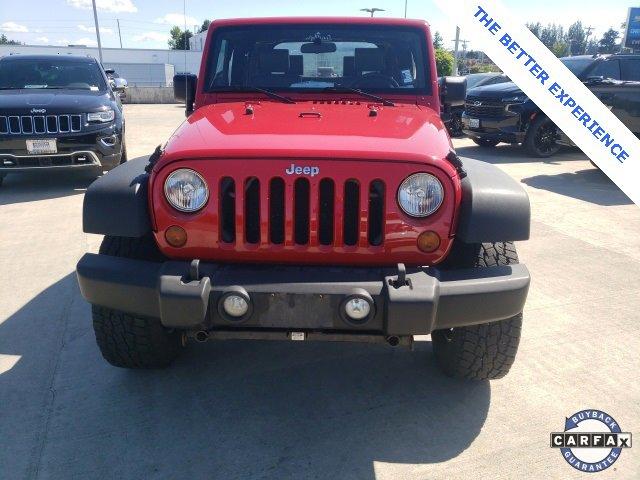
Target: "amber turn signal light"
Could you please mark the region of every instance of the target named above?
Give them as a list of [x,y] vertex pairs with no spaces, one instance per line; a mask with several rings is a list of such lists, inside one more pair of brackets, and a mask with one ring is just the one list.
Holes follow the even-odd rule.
[[170,226],[165,232],[165,238],[168,244],[173,247],[178,248],[182,247],[186,244],[187,240],[187,233],[182,227],[178,226]]
[[423,252],[427,253],[431,253],[438,249],[440,245],[441,241],[440,237],[436,232],[430,231],[426,231],[421,233],[418,237],[417,242],[418,249]]

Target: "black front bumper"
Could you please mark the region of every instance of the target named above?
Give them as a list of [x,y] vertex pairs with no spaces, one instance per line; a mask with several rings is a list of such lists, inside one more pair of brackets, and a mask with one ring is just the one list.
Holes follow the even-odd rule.
[[[520,143],[524,142],[526,132],[523,129],[520,115],[514,113],[508,112],[502,117],[480,117],[469,116],[466,112],[462,115],[463,133],[470,138],[492,140],[508,143]],[[479,120],[480,127],[470,127],[470,119]]]
[[[21,134],[6,134],[0,135],[0,174],[29,172],[34,171],[66,169],[91,169],[97,171],[108,171],[119,165],[122,155],[122,130],[113,124],[107,127],[79,132],[35,135]],[[56,138],[57,154],[29,154],[26,147],[26,139]]]
[[[159,318],[166,327],[193,331],[234,329],[284,331],[336,331],[352,333],[373,332],[377,334],[400,336],[427,334],[434,330],[490,322],[509,318],[523,311],[530,281],[528,270],[524,265],[516,265],[449,271],[432,268],[415,269],[407,272],[405,284],[399,285],[399,269],[379,269],[316,267],[295,267],[200,264],[197,275],[189,262],[173,262],[157,263],[86,253],[77,264],[77,274],[82,296],[92,304],[143,316]],[[219,305],[222,297],[229,291],[242,291],[248,294],[252,308],[250,316],[240,321],[227,318]],[[349,322],[342,312],[343,301],[351,295],[364,295],[373,301],[374,309],[365,323]]]

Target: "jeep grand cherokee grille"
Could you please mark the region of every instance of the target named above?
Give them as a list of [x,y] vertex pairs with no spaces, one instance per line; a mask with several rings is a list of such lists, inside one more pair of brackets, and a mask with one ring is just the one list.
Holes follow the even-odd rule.
[[[264,183],[256,177],[250,177],[239,181],[230,177],[223,177],[220,182],[219,213],[219,236],[222,243],[234,243],[240,229],[244,232],[244,242],[251,244],[269,243],[276,245],[284,245],[288,234],[295,245],[308,245],[312,240],[320,245],[356,246],[363,238],[368,245],[379,246],[384,242],[384,222],[385,184],[379,179],[362,184],[354,178],[338,184],[331,178],[321,179],[313,189],[308,178],[285,179],[277,176]],[[260,214],[268,214],[269,222],[264,223],[265,227],[261,229]],[[366,232],[361,231],[361,215],[366,215]],[[287,232],[287,218],[292,218],[291,231]],[[238,216],[240,208],[243,214]]]
[[0,134],[22,134],[26,135],[43,134],[73,133],[82,131],[82,115],[77,114],[71,115],[47,115],[25,116],[0,116]]

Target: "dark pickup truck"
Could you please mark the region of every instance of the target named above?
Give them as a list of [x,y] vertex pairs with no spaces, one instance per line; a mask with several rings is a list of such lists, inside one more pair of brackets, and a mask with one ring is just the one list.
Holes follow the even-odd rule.
[[[513,83],[509,82],[469,90],[466,98],[465,111],[462,117],[463,132],[480,146],[493,147],[502,142],[516,144],[522,144],[531,155],[544,158],[556,154],[562,145],[573,146],[571,140]],[[606,55],[565,57],[560,60],[637,136],[640,132],[640,55],[617,55]]]

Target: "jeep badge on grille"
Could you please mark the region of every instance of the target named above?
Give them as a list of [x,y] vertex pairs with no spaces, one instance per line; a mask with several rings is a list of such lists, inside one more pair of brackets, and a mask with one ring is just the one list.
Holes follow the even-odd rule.
[[309,175],[313,177],[319,174],[319,167],[315,166],[307,166],[303,167],[294,165],[296,164],[291,164],[289,168],[285,169],[285,173],[289,175]]

